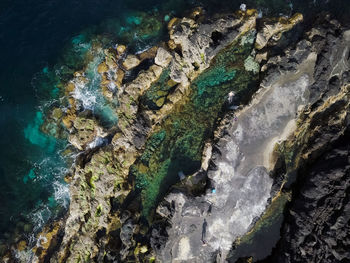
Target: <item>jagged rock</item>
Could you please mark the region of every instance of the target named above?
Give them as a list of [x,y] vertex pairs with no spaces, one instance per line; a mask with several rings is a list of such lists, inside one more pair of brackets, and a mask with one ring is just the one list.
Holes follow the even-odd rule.
[[[174,81],[180,83],[184,86],[188,85],[190,80],[193,80],[201,72],[209,66],[209,61],[225,46],[232,42],[237,36],[242,34],[248,30],[252,29],[255,25],[257,15],[255,11],[249,10],[250,11],[234,18],[222,18],[210,24],[197,24],[195,20],[187,18],[184,18],[180,20],[171,20],[168,25],[170,37],[173,44],[180,47],[182,56],[176,53],[171,64],[171,76]],[[234,28],[238,30],[230,30]]]
[[170,62],[172,58],[172,57],[164,48],[160,47],[157,49],[157,53],[155,59],[155,63],[159,66],[163,67],[167,67]]
[[125,246],[121,253],[121,258],[124,259],[126,258],[129,252],[129,248],[134,245],[133,236],[135,228],[135,225],[133,224],[131,219],[130,219],[126,221],[121,228],[120,237],[121,240],[124,246]]
[[58,222],[55,222],[51,225],[45,227],[38,235],[38,242],[37,246],[33,248],[33,251],[36,257],[35,258],[33,262],[41,263],[49,261],[49,257],[52,252],[56,249],[57,249],[57,245],[58,245],[62,236],[62,223],[57,221]]
[[116,49],[118,53],[119,56],[125,53],[126,49],[126,46],[124,45],[118,45]]
[[[194,260],[201,262],[211,262],[219,250],[224,261],[234,240],[249,231],[256,217],[260,216],[268,204],[272,183],[269,173],[273,166],[269,157],[275,144],[279,140],[284,140],[295,128],[289,124],[293,123],[298,110],[306,105],[309,99],[306,90],[312,82],[312,75],[316,57],[315,53],[311,52],[311,47],[307,45],[303,50],[305,59],[293,68],[277,71],[277,77],[268,76],[262,82],[260,91],[248,107],[236,110],[235,117],[229,114],[223,133],[217,133],[218,141],[213,148],[208,173],[211,188],[203,195],[193,198],[177,193],[170,194],[168,198],[178,207],[170,221],[171,228],[167,228],[169,237],[163,249],[158,252],[158,258],[163,261]],[[202,247],[204,241],[208,246]],[[283,132],[286,128],[289,133]],[[187,252],[183,253],[186,246]],[[196,227],[187,228],[192,225]]]
[[301,22],[303,18],[302,14],[298,13],[296,14],[290,18],[286,19],[287,18],[281,18],[277,20],[279,21],[273,21],[268,20],[263,22],[263,26],[262,30],[258,32],[256,39],[255,46],[256,49],[259,50],[263,49],[268,43],[271,38],[274,42],[278,41],[281,37],[282,33],[291,29],[297,24]]
[[[308,33],[314,51],[318,53],[318,59],[314,73],[315,81],[311,88],[311,96],[313,103],[301,115],[298,131],[286,144],[285,156],[293,153],[294,159],[286,158],[287,165],[298,171],[295,185],[291,184],[296,180],[292,180],[284,187],[293,190],[293,197],[281,230],[281,238],[277,246],[272,253],[264,262],[345,262],[350,258],[348,238],[350,234],[349,227],[347,223],[350,213],[350,208],[348,200],[349,180],[349,120],[350,107],[349,102],[350,90],[349,81],[346,77],[346,73],[350,69],[350,65],[346,58],[346,52],[343,52],[350,43],[349,31],[342,31],[338,23],[327,18]],[[337,38],[332,37],[336,31],[341,35]]]
[[90,143],[98,136],[104,135],[103,134],[102,128],[99,127],[95,120],[82,117],[78,117],[74,119],[73,124],[74,132],[70,134],[69,139],[70,143],[80,150],[85,149],[89,143]]
[[147,50],[142,52],[143,53],[138,54],[138,56],[141,62],[142,61],[143,61],[147,59],[154,59],[156,56],[158,48],[159,47],[156,46],[152,47],[148,49]]
[[98,73],[102,74],[108,71],[109,67],[107,66],[106,62],[102,62],[101,65],[100,63],[97,69]]

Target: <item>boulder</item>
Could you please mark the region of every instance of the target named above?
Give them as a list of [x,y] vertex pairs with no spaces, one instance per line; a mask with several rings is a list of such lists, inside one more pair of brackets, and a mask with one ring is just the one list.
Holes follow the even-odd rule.
[[155,63],[160,66],[163,67],[167,67],[169,64],[172,58],[171,54],[163,48],[161,47],[159,47],[157,51],[157,53],[155,59]]
[[130,70],[138,66],[140,63],[141,62],[137,56],[133,55],[128,55],[125,60],[124,60],[122,64],[123,66],[126,70]]

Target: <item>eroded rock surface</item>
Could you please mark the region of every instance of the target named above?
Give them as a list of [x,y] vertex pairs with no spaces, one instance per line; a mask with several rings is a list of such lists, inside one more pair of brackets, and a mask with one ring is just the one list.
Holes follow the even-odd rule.
[[[193,260],[197,262],[210,262],[216,254],[220,253],[223,261],[224,260],[235,239],[243,235],[249,230],[255,219],[263,213],[268,203],[273,180],[269,175],[271,168],[270,156],[275,143],[286,138],[295,127],[295,117],[299,110],[308,103],[309,95],[307,89],[313,80],[312,71],[316,58],[316,54],[310,51],[310,45],[298,47],[298,51],[306,53],[304,60],[292,70],[276,72],[279,77],[271,78],[266,78],[256,96],[249,106],[237,112],[235,118],[231,115],[227,118],[228,125],[221,133],[212,153],[211,163],[207,172],[210,180],[211,189],[203,196],[193,198],[187,197],[182,194],[171,194],[166,198],[169,203],[175,203],[175,210],[171,221],[172,229],[168,231],[169,240],[165,247],[160,251],[160,258],[164,261],[170,260],[177,262],[183,260]],[[184,254],[182,246],[186,246],[188,252]]]
[[[350,65],[348,59],[350,40],[348,31],[344,31],[337,22],[327,20],[322,24],[314,29],[308,34],[315,49],[319,53],[319,57],[314,75],[316,80],[311,88],[314,95],[321,91],[322,96],[315,96],[313,105],[303,114],[299,130],[292,139],[296,144],[292,149],[298,149],[300,156],[298,163],[300,167],[298,173],[296,184],[292,186],[293,194],[291,203],[286,212],[281,232],[281,239],[270,257],[265,262],[346,262],[350,259],[349,248],[349,220],[350,216],[349,197],[349,109],[349,73]],[[284,188],[289,189],[289,184]],[[292,141],[288,144],[293,145]]]

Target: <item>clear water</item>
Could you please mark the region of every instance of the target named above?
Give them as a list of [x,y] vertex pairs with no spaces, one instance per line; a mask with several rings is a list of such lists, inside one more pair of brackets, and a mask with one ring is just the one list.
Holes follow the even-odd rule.
[[[222,9],[236,10],[243,1],[225,1],[209,0],[200,2],[193,0],[169,1],[151,0],[140,1],[106,0],[88,0],[84,1],[70,0],[2,0],[0,6],[0,184],[0,245],[16,240],[22,233],[30,237],[47,221],[63,214],[69,205],[68,188],[63,179],[71,165],[74,155],[64,137],[60,139],[55,138],[58,127],[54,127],[47,133],[43,133],[40,128],[44,122],[49,108],[62,104],[63,99],[60,90],[60,83],[69,80],[75,70],[81,69],[85,62],[86,55],[92,47],[93,41],[99,41],[107,46],[119,42],[130,44],[131,51],[139,51],[151,46],[165,35],[165,30],[157,34],[146,34],[138,29],[145,21],[140,18],[140,12],[147,12],[151,16],[166,20],[175,15],[179,15],[195,6],[204,5],[210,13]],[[88,85],[83,92],[75,94],[83,107],[91,110],[100,117],[106,126],[115,124],[117,120],[113,112],[113,104],[107,104],[98,88],[100,80],[96,71],[96,66],[102,58],[102,54],[96,53],[93,60],[89,62],[87,69]],[[245,1],[250,8],[258,4],[263,12],[280,12],[287,14],[293,8],[297,10],[310,10],[310,6],[315,8],[325,1],[290,1],[278,0],[270,1]],[[347,16],[346,8],[339,8],[333,11],[340,16]],[[336,4],[346,6],[346,1],[340,1]],[[336,8],[332,5],[325,8]]]

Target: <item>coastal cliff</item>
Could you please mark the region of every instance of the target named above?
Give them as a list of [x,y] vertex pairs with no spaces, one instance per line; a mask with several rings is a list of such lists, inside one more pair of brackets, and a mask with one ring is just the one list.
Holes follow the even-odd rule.
[[[69,185],[70,199],[69,209],[64,217],[49,224],[38,234],[35,246],[30,248],[31,262],[254,262],[259,260],[269,262],[337,262],[350,258],[348,246],[349,189],[348,162],[350,64],[349,60],[350,32],[327,14],[310,25],[303,25],[303,16],[298,13],[290,17],[260,18],[257,10],[243,9],[231,14],[223,14],[207,17],[200,7],[184,18],[172,18],[167,25],[169,36],[167,40],[136,54],[129,51],[127,45],[119,44],[109,49],[97,44],[93,47],[84,69],[77,71],[62,88],[65,98],[60,106],[52,107],[48,118],[42,126],[43,130],[58,137],[66,137],[76,152],[75,163],[65,179]],[[89,109],[89,100],[82,100],[82,95],[90,92],[91,84],[97,82],[104,106],[94,111]],[[18,259],[26,244],[21,241],[2,258],[6,262]],[[91,71],[98,77],[91,78]]]

